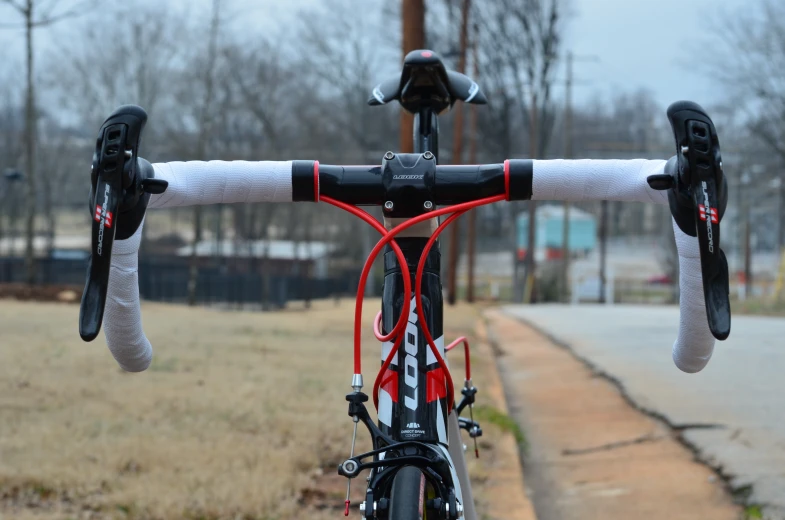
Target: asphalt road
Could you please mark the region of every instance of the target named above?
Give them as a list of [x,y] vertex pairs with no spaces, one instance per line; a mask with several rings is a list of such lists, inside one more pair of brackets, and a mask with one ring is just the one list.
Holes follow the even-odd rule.
[[685,440],[693,446],[700,458],[727,475],[733,490],[750,493],[747,503],[763,505],[768,519],[785,519],[785,319],[764,317],[733,316],[731,334],[725,342],[717,342],[712,360],[702,372],[695,374],[681,373],[671,361],[671,348],[678,328],[678,308],[653,306],[537,305],[504,307],[504,311],[531,324],[561,343],[568,345],[577,356],[618,381],[631,400],[640,408],[663,417],[671,426],[682,430]]

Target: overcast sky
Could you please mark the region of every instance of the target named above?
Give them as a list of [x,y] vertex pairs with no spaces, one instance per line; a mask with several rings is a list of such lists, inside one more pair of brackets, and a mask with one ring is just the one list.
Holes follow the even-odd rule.
[[[690,56],[707,56],[706,48],[702,46],[700,31],[708,31],[707,14],[740,9],[748,0],[572,0],[574,13],[569,23],[566,48],[573,50],[577,57],[598,56],[599,62],[576,61],[575,68],[576,85],[574,91],[576,103],[580,104],[595,95],[643,87],[649,88],[663,107],[678,99],[691,99],[707,106],[721,100],[725,94],[723,86],[715,82],[703,71],[691,65]],[[314,5],[320,0],[234,0],[233,5],[242,9],[244,23],[259,27],[278,25],[301,8]],[[23,50],[13,32],[0,30],[0,44],[4,50],[2,58],[21,65]],[[180,5],[209,8],[209,0],[168,0]],[[0,9],[0,21],[6,21],[11,14],[7,7]],[[42,43],[52,45],[51,37],[41,35]],[[361,5],[363,0],[347,0]],[[563,90],[559,89],[556,95],[561,97]],[[494,0],[474,0],[485,3]]]
[[590,82],[575,89],[576,98],[587,96],[594,90],[625,89],[635,86],[643,86],[651,89],[663,107],[678,99],[689,99],[705,106],[718,101],[726,94],[724,86],[713,81],[704,70],[694,66],[692,56],[705,58],[711,55],[703,39],[711,24],[708,15],[718,16],[722,11],[732,12],[750,3],[750,0],[574,0],[576,14],[569,27],[568,46],[578,55],[595,55],[600,57],[600,63],[582,62],[575,63],[575,76]]
[[[733,13],[752,0],[571,0],[573,12],[569,22],[565,50],[572,50],[576,56],[574,71],[576,82],[574,96],[577,103],[583,103],[596,94],[603,94],[642,87],[649,88],[663,107],[676,100],[687,99],[706,105],[722,100],[726,93],[724,86],[713,81],[704,70],[698,70],[690,56],[708,56],[704,38],[709,36],[710,17],[720,16],[724,12]],[[256,0],[256,15],[250,18],[265,23],[296,11],[300,8],[316,4],[320,0]],[[599,56],[599,62],[578,61],[582,57]],[[494,0],[473,0],[477,2],[489,2]],[[347,0],[361,4],[363,0]],[[560,77],[565,77],[562,69]]]

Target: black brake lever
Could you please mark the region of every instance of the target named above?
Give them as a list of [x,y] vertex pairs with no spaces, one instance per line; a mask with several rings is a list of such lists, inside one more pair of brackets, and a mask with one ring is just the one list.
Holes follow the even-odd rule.
[[720,223],[727,205],[727,181],[724,175],[717,132],[706,111],[694,102],[680,101],[671,105],[667,112],[675,136],[677,155],[666,164],[666,174],[650,176],[647,180],[652,189],[668,190],[670,209],[676,223],[685,234],[698,237],[705,303],[709,328],[716,339],[723,340],[728,337],[730,330],[729,277],[727,260],[724,253],[720,248]]
[[81,302],[79,324],[80,337],[85,341],[91,341],[96,338],[101,328],[108,286],[113,243],[115,239],[125,240],[135,233],[141,223],[151,193],[162,193],[167,187],[167,181],[153,179],[153,167],[146,161],[138,157],[138,149],[141,135],[148,116],[140,106],[124,105],[115,110],[107,119],[100,129],[93,158],[91,177],[90,212],[93,218],[91,255],[88,266],[86,283]]

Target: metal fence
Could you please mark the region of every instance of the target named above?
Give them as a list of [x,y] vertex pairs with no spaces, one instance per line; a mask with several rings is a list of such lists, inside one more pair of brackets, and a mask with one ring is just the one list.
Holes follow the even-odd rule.
[[[326,298],[347,295],[356,290],[357,276],[345,276],[317,279],[294,275],[277,275],[265,276],[253,273],[235,273],[222,266],[199,267],[196,288],[196,301],[200,304],[225,303],[243,305],[269,305],[275,307],[284,307],[288,301]],[[189,270],[187,263],[178,257],[141,257],[139,264],[139,285],[141,297],[146,300],[182,303],[187,302]],[[87,259],[72,259],[38,258],[36,262],[37,283],[45,285],[63,285],[84,286],[87,268]],[[0,258],[0,283],[20,283],[25,281],[24,258]]]

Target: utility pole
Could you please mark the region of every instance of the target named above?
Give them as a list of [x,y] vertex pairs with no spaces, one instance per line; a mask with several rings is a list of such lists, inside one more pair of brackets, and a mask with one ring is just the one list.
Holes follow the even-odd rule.
[[[468,219],[467,254],[467,287],[466,300],[470,303],[474,303],[474,276],[476,249],[476,209],[470,209],[467,215]],[[477,105],[473,104],[469,107],[470,113],[470,146],[468,162],[471,164],[477,164],[477,126],[478,120]],[[478,82],[479,74],[479,68],[477,47],[478,31],[478,26],[475,22],[473,26],[472,52],[473,72],[473,79]]]
[[[534,288],[535,282],[535,269],[536,265],[535,261],[536,239],[536,201],[528,200],[528,228],[527,245],[524,265],[525,277],[524,293],[523,297],[524,303],[531,303],[535,294]],[[537,104],[537,95],[533,90],[531,96],[529,139],[530,159],[537,159],[538,131]]]
[[[573,52],[569,51],[566,57],[565,102],[564,130],[565,138],[565,158],[570,159],[574,157],[573,137],[573,120],[572,91],[574,84],[573,66],[575,61],[599,62],[599,58],[595,55],[580,55],[576,57]],[[570,205],[566,200],[563,204],[562,253],[563,260],[560,281],[560,296],[564,302],[569,301],[569,276],[570,254],[569,244],[570,216]],[[608,201],[601,201],[600,231],[600,301],[604,302],[606,275],[606,257],[607,223]]]
[[36,268],[33,245],[35,232],[35,212],[31,209],[36,207],[36,169],[35,164],[37,137],[37,114],[35,92],[35,85],[33,79],[33,13],[34,5],[33,0],[27,0],[25,10],[26,60],[26,79],[27,83],[25,103],[25,166],[27,170],[27,188],[25,199],[27,207],[25,225],[26,233],[25,260],[26,282],[30,285],[34,285],[36,274]]
[[600,281],[599,294],[599,303],[605,303],[606,274],[607,233],[608,207],[608,200],[602,200],[601,203],[600,226],[599,232],[600,238],[600,270],[599,277]]
[[[424,0],[402,0],[402,26],[403,30],[402,41],[402,49],[404,58],[411,50],[422,49],[425,45],[425,13]],[[405,110],[401,108],[400,129],[400,153],[412,153],[414,149],[413,136],[413,115],[409,113]]]
[[750,195],[751,177],[747,172],[742,177],[743,196],[744,204],[744,267],[745,289],[744,295],[746,300],[752,296],[752,285],[751,246],[751,214]]
[[[452,224],[450,236],[448,260],[447,300],[449,305],[455,305],[457,297],[457,274],[459,251],[459,242],[460,218]],[[460,46],[457,72],[464,73],[466,68],[466,62],[468,31],[468,22],[471,0],[463,0],[461,13]],[[463,133],[463,103],[455,105],[453,148],[452,160],[453,164],[460,164],[462,157]]]
[[[567,69],[565,85],[565,114],[564,118],[565,148],[565,159],[571,159],[573,155],[572,114],[573,53],[570,51],[567,55]],[[570,218],[570,205],[568,201],[564,201],[563,205],[562,252],[562,262],[561,285],[560,296],[564,302],[569,301],[569,273],[570,253],[569,240]]]

